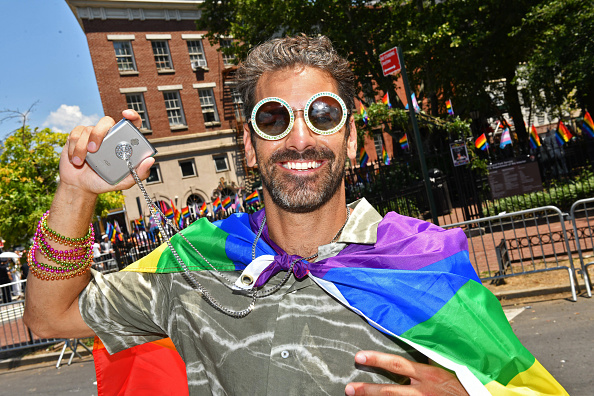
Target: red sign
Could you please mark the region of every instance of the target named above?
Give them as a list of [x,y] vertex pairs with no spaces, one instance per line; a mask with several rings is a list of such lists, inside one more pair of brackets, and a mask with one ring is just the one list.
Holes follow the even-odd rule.
[[380,55],[380,60],[382,68],[383,74],[385,76],[390,74],[399,72],[401,68],[399,59],[397,51],[397,47],[395,47],[381,54]]

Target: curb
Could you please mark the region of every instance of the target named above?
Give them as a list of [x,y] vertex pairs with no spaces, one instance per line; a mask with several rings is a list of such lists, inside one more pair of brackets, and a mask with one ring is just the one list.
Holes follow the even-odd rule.
[[506,300],[517,299],[542,295],[547,295],[568,292],[566,293],[571,294],[571,286],[548,286],[546,287],[525,289],[505,291],[493,293],[499,301]]
[[[22,367],[36,364],[52,362],[55,366],[57,363],[61,353],[59,352],[54,352],[52,353],[42,354],[29,356],[9,358],[9,359],[0,360],[0,370],[10,370]],[[63,355],[60,367],[67,365],[68,362],[73,353],[71,349],[67,349]],[[83,358],[93,355],[83,348],[78,348],[77,351]],[[79,357],[75,355],[72,363],[80,361]]]

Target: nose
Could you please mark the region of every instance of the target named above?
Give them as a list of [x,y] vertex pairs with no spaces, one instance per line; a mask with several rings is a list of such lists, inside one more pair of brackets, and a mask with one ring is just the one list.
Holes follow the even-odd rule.
[[291,131],[287,136],[285,141],[286,147],[296,151],[301,152],[316,145],[315,134],[314,132],[310,130],[305,121],[303,110],[297,110],[295,113],[295,119],[293,127]]

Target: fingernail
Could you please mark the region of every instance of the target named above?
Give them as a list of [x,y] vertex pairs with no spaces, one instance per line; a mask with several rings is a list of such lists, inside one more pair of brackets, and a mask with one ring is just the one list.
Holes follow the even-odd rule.
[[356,354],[355,359],[356,363],[363,364],[365,364],[367,359],[366,355],[362,354]]
[[72,158],[72,163],[75,165],[79,166],[83,163],[82,162],[80,158],[75,156],[75,157]]
[[354,396],[355,394],[355,390],[353,386],[351,385],[347,385],[345,389],[345,394],[348,396]]
[[89,142],[87,148],[88,151],[94,152],[96,148],[96,143],[94,142]]

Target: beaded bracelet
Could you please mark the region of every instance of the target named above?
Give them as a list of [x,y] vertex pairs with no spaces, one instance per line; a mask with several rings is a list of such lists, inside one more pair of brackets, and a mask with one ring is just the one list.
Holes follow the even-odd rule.
[[[87,233],[84,237],[76,238],[72,238],[64,236],[49,228],[47,224],[47,219],[49,215],[49,210],[40,218],[35,235],[33,239],[33,244],[28,253],[28,260],[29,266],[33,275],[42,280],[59,280],[71,278],[86,273],[92,265],[92,247],[94,240],[94,230],[91,224]],[[37,250],[41,251],[42,255],[60,266],[54,266],[49,264],[38,262],[35,256]],[[74,248],[66,250],[58,250],[51,247],[48,241],[55,241],[63,245]]]

